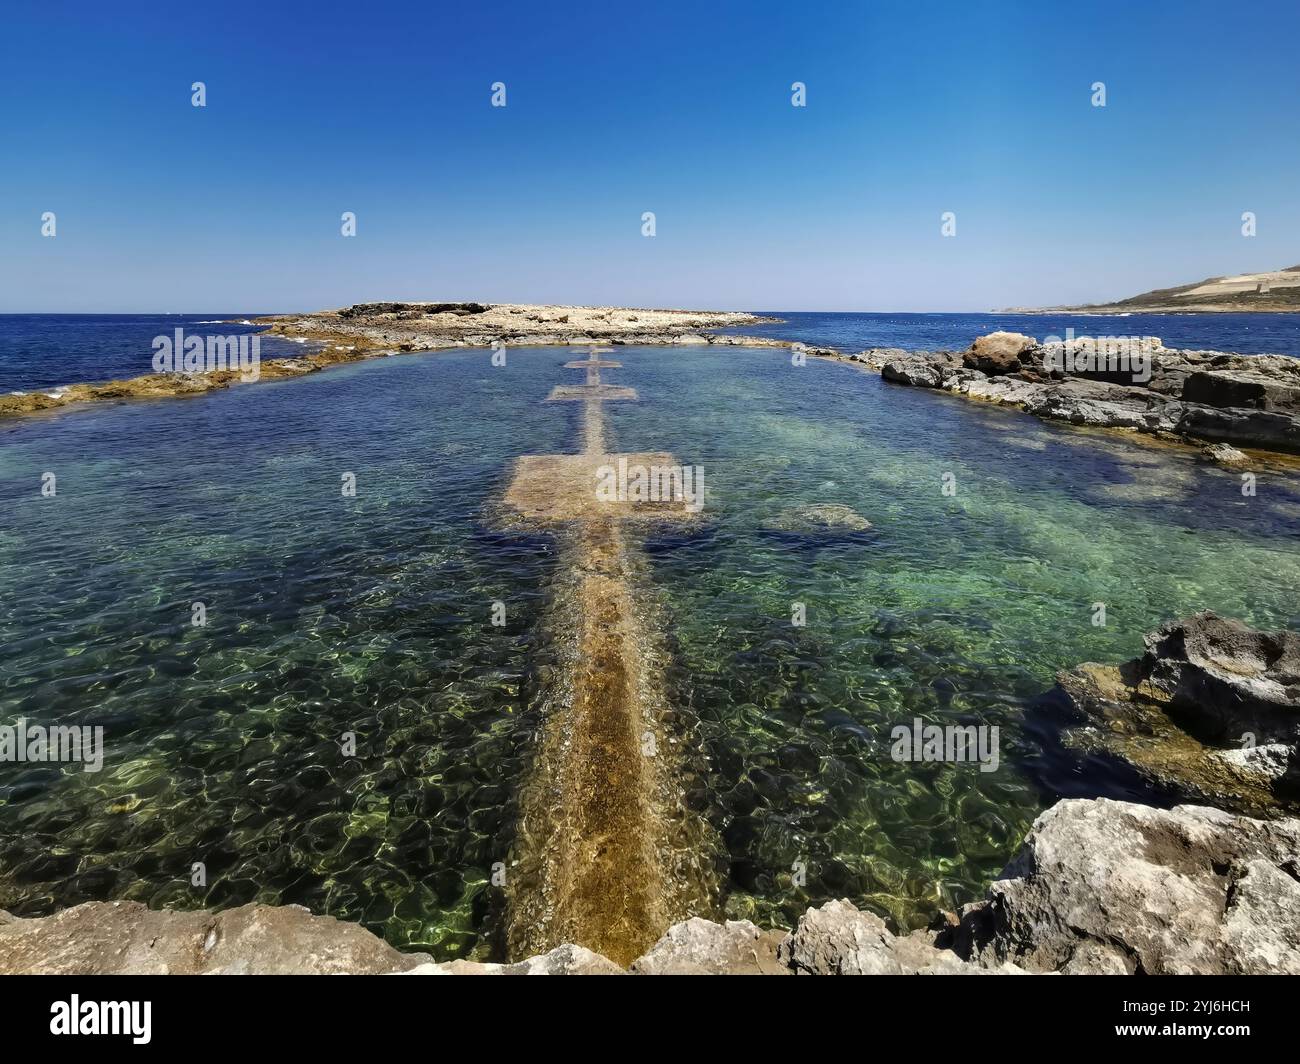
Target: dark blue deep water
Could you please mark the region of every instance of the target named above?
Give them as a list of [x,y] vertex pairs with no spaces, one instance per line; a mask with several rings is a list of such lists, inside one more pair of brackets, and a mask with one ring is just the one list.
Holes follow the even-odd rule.
[[1268,353],[1300,356],[1300,313],[1086,315],[1066,313],[1024,314],[1004,313],[980,314],[836,313],[766,311],[756,312],[784,319],[780,324],[766,324],[751,328],[721,330],[734,333],[751,333],[854,351],[872,347],[896,347],[911,350],[955,349],[967,348],[974,338],[995,330],[1017,331],[1041,339],[1049,335],[1064,336],[1066,328],[1073,328],[1076,336],[1159,336],[1167,347],[1213,350],[1253,354]]
[[[906,349],[966,348],[976,336],[999,329],[1019,331],[1042,339],[1073,327],[1077,335],[1157,335],[1170,347],[1208,349],[1246,353],[1279,353],[1300,357],[1300,314],[1235,314],[1092,316],[1083,315],[836,313],[759,311],[783,319],[780,323],[722,331],[768,336],[855,351],[870,347],[898,347]],[[141,376],[152,371],[153,339],[179,328],[198,334],[236,335],[259,332],[256,326],[239,324],[267,311],[177,314],[57,315],[0,315],[0,393]],[[267,359],[302,353],[302,344],[263,335],[260,354]]]
[[[247,313],[139,314],[0,314],[0,391],[29,390],[136,377],[152,372],[153,341],[158,335],[172,336],[178,327],[188,334],[232,336],[259,333],[260,327],[241,324],[265,312]],[[260,357],[269,359],[302,353],[303,345],[283,339],[262,336]]]

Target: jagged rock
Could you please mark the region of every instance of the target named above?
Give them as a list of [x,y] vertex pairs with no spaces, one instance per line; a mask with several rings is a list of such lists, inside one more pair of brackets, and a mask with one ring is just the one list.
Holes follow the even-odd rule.
[[1300,414],[1300,386],[1289,381],[1281,381],[1257,372],[1225,370],[1196,370],[1186,378],[1181,396],[1186,401],[1217,407],[1250,408]]
[[958,952],[986,965],[1011,961],[1031,970],[1071,973],[1196,974],[1300,974],[1300,820],[1261,821],[1195,805],[1163,810],[1117,801],[1073,799],[1059,802],[1035,821],[1022,850],[991,888],[989,901],[967,908],[954,941]]
[[1300,455],[1300,360],[1283,356],[1242,356],[1212,352],[1168,350],[1154,337],[1141,337],[1135,346],[1149,363],[1150,379],[1140,382],[1129,369],[1068,370],[1063,341],[1040,347],[1031,338],[1012,333],[995,333],[979,338],[957,363],[948,352],[865,351],[856,360],[880,371],[883,379],[895,383],[942,389],[974,399],[1015,406],[1044,419],[1064,421],[1081,426],[1114,428],[1242,445]]
[[1021,974],[1018,966],[999,963],[987,968],[965,962],[953,951],[936,948],[928,932],[917,931],[905,936],[894,936],[879,916],[859,910],[848,901],[838,900],[806,911],[795,930],[782,944],[778,952],[780,960],[797,974],[821,975],[976,974]]
[[881,374],[884,379],[898,383],[922,387],[939,388],[942,383],[946,364],[934,356],[896,356],[884,362],[881,366]]
[[990,376],[997,376],[1015,372],[1035,363],[1034,353],[1038,346],[1036,339],[1018,333],[997,331],[976,339],[962,360],[967,368],[978,370]]
[[1300,790],[1300,634],[1284,631],[1264,633],[1206,611],[1184,621],[1171,622],[1145,638],[1146,654],[1120,666],[1086,663],[1059,675],[1057,686],[1039,705],[1065,707],[1084,723],[1065,732],[1066,746],[1088,752],[1105,754],[1122,761],[1149,782],[1183,797],[1245,812],[1262,813],[1278,805],[1296,805]]
[[0,912],[0,974],[378,974],[408,969],[431,959],[426,954],[403,954],[357,924],[311,914],[305,907],[249,904],[221,912],[195,911],[183,912],[150,910],[138,902],[88,902],[46,917],[21,919]]
[[1300,634],[1288,631],[1263,632],[1205,610],[1186,620],[1171,622],[1145,638],[1147,651],[1139,664],[1140,679],[1165,696],[1172,710],[1178,711],[1198,733],[1213,741],[1236,741],[1249,732],[1258,742],[1300,742]]
[[632,971],[639,974],[784,975],[792,974],[777,958],[778,947],[785,937],[784,932],[762,931],[749,921],[730,921],[720,924],[699,918],[693,918],[672,926],[646,954],[632,964]]
[[566,944],[557,947],[544,954],[511,964],[485,963],[462,960],[443,963],[423,963],[407,971],[393,974],[418,975],[621,975],[628,974],[611,960],[581,946]]

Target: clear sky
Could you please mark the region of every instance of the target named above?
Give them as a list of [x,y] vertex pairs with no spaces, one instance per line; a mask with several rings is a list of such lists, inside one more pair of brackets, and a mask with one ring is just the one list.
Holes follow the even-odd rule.
[[[0,311],[299,311],[375,299],[479,300],[799,310],[970,310],[1100,300],[1216,275],[1300,264],[1300,3],[1290,2],[794,2],[524,2],[71,4],[6,0],[0,57]],[[340,236],[342,212],[356,212],[357,236]],[[790,106],[793,82],[807,84],[807,107]],[[1257,236],[1241,236],[1242,211],[1257,214]],[[491,84],[505,82],[507,107],[491,107]],[[192,82],[206,83],[207,107],[191,106]],[[40,235],[44,211],[56,212],[57,236]],[[942,212],[956,213],[956,237],[941,236]],[[656,212],[656,236],[642,237],[642,212]],[[1093,82],[1105,82],[1107,107],[1092,107]]]

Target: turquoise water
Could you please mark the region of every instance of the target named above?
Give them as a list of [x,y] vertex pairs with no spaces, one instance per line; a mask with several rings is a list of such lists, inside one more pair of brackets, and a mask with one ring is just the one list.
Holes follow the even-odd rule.
[[[670,603],[679,660],[678,690],[699,720],[716,771],[709,790],[729,853],[732,915],[788,925],[810,904],[846,894],[911,925],[979,896],[1017,846],[1034,815],[1060,795],[1142,795],[1098,767],[1053,760],[1023,722],[1026,701],[1051,686],[1056,671],[1084,660],[1121,661],[1141,651],[1141,635],[1170,618],[1208,607],[1262,625],[1300,626],[1300,482],[1262,475],[1255,498],[1242,497],[1239,477],[1176,452],[1046,423],[958,398],[884,384],[879,377],[821,361],[798,368],[768,351],[619,352],[645,403],[623,406],[610,424],[621,448],[671,450],[680,463],[704,466],[711,528],[693,540],[651,543],[657,585]],[[889,757],[891,729],[919,717],[927,723],[999,726],[1003,763],[995,773],[970,765],[898,764]],[[826,536],[763,530],[795,505],[845,504],[873,522],[872,531]],[[1095,602],[1106,603],[1106,627],[1092,625]],[[805,603],[806,625],[790,623],[795,601]],[[956,495],[942,494],[945,473],[955,475]]]
[[[510,350],[506,369],[491,368],[486,351],[395,357],[185,400],[97,407],[0,426],[0,719],[105,725],[105,770],[0,764],[0,908],[32,915],[89,899],[127,898],[184,908],[287,901],[364,923],[401,947],[429,949],[441,958],[487,952],[500,901],[488,878],[513,841],[513,804],[531,752],[539,682],[551,660],[541,632],[556,560],[551,539],[497,529],[489,516],[516,454],[573,451],[578,404],[543,404],[568,350]],[[807,904],[847,895],[907,925],[979,895],[1014,851],[1031,818],[1060,794],[1112,793],[1122,785],[1097,766],[1058,761],[1024,722],[1025,703],[1076,661],[1126,659],[1160,621],[1206,607],[1262,625],[1300,625],[1300,483],[1262,474],[1256,498],[1242,497],[1237,476],[1178,453],[1057,426],[955,398],[891,386],[849,367],[815,361],[799,369],[773,351],[621,349],[611,380],[638,388],[642,402],[611,404],[605,423],[613,447],[667,451],[706,470],[706,521],[697,531],[653,535],[644,543],[674,656],[666,682],[709,766],[689,795],[720,829],[730,913],[785,924]],[[914,718],[999,726],[1001,766],[899,764],[889,758],[889,730]],[[874,522],[868,532],[806,534],[769,528],[791,507],[845,504]],[[40,497],[44,471],[57,473],[58,496]],[[357,498],[340,496],[342,473],[357,474]],[[190,625],[194,601],[208,606],[207,627]],[[493,601],[506,603],[506,626],[490,625]],[[807,625],[791,625],[792,603],[805,603]],[[207,885],[191,886],[193,863],[206,864]],[[1107,626],[1091,624],[1096,601],[1107,603]],[[944,473],[955,476],[956,496],[941,493]]]

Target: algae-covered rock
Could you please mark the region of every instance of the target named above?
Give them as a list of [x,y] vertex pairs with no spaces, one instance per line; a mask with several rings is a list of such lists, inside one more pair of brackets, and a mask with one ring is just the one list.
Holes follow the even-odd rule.
[[1171,622],[1146,637],[1146,654],[1118,667],[1088,662],[1059,675],[1057,687],[1043,702],[1067,705],[1083,722],[1065,733],[1067,747],[1118,758],[1150,783],[1183,797],[1256,814],[1279,806],[1296,807],[1300,787],[1300,634],[1288,631],[1262,632],[1206,611],[1186,620]]

